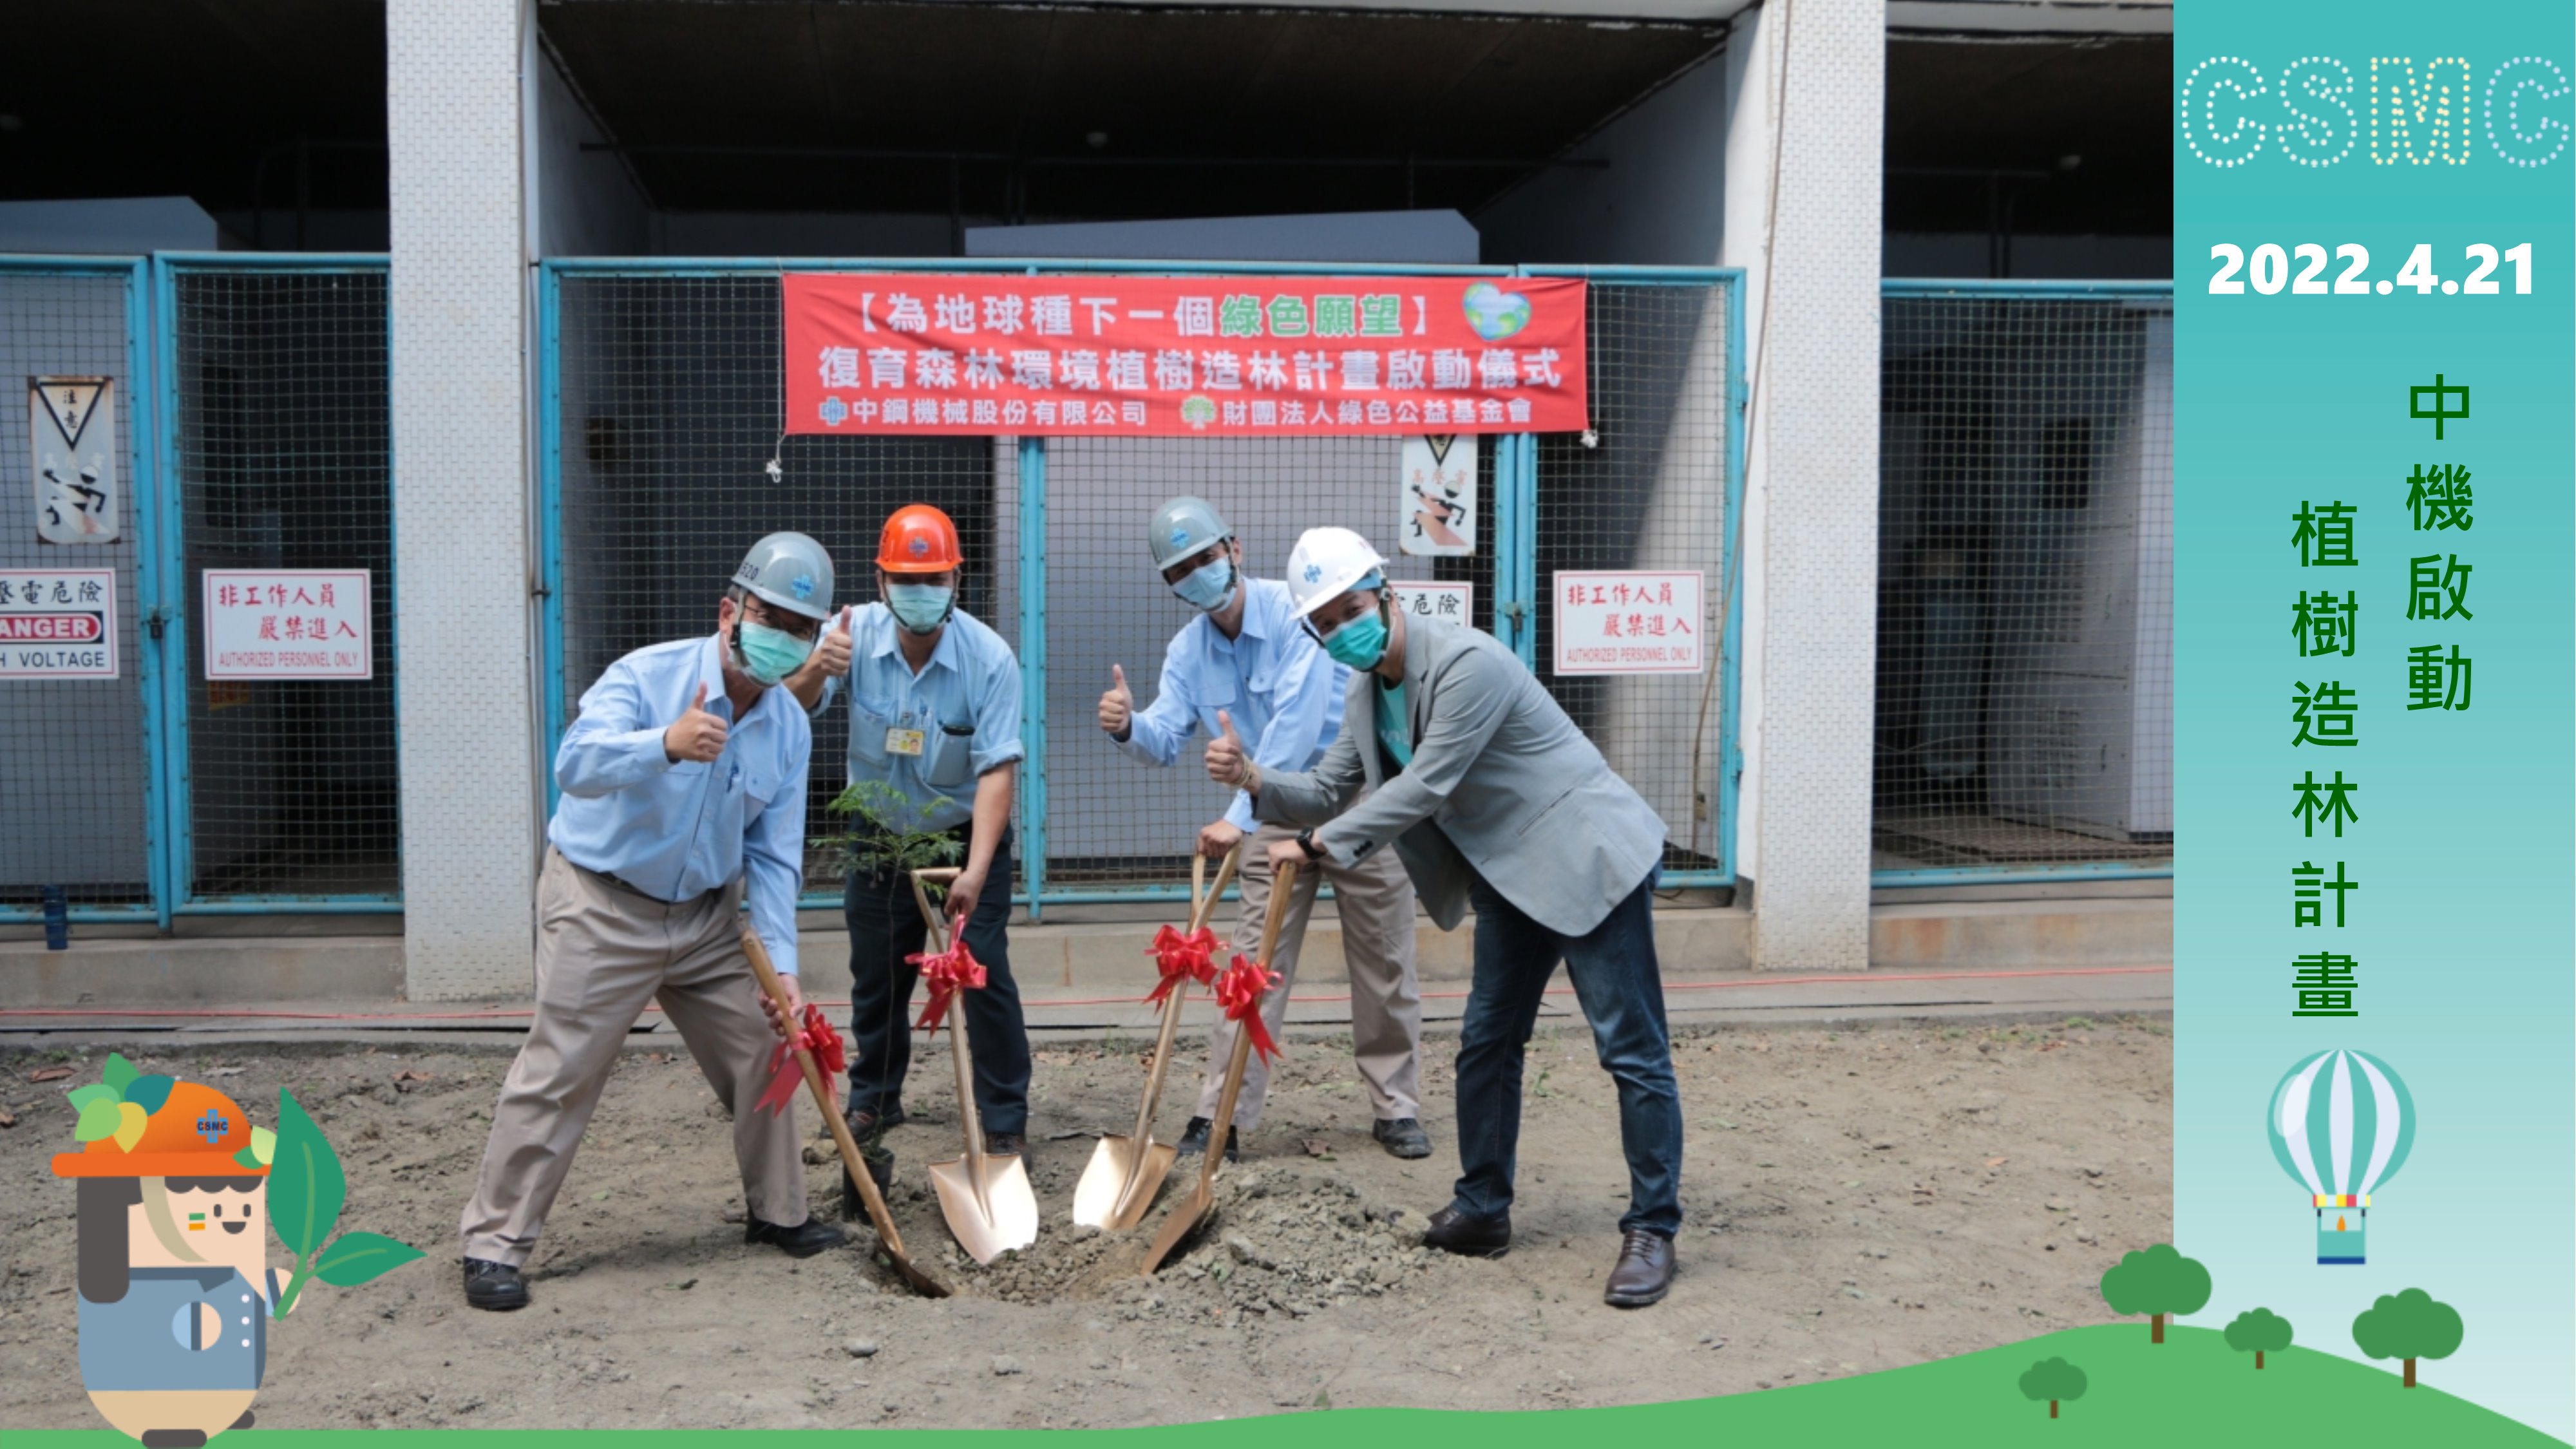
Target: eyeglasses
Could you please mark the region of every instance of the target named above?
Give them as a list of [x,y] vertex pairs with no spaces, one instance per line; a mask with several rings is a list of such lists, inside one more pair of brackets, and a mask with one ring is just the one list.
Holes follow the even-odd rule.
[[752,595],[745,598],[745,614],[748,621],[779,630],[801,640],[812,640],[818,635],[822,620],[778,609]]

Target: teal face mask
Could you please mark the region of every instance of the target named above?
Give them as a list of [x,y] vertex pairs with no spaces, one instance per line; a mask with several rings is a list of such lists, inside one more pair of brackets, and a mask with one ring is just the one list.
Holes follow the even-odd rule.
[[934,633],[944,624],[951,610],[954,590],[946,586],[895,583],[888,586],[887,606],[906,630],[918,636]]
[[1235,587],[1232,559],[1222,557],[1191,573],[1172,586],[1173,590],[1180,598],[1203,611],[1212,613],[1221,610],[1232,598]]
[[1388,641],[1388,630],[1382,609],[1347,621],[1324,639],[1324,649],[1335,661],[1355,670],[1367,670],[1376,666],[1384,655]]
[[771,627],[745,621],[737,625],[735,644],[737,659],[745,673],[763,686],[776,685],[802,665],[810,654],[814,643]]

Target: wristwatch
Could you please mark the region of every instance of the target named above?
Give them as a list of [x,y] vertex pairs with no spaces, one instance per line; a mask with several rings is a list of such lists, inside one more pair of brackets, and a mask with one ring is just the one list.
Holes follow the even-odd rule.
[[1301,830],[1294,838],[1297,844],[1310,860],[1319,860],[1325,857],[1326,851],[1313,840],[1313,832],[1310,828]]

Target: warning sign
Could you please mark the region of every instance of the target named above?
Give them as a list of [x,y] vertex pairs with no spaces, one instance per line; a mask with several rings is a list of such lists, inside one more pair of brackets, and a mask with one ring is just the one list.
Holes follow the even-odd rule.
[[111,380],[104,377],[37,377],[29,380],[30,432],[39,540],[53,544],[102,544],[117,541],[121,517]]
[[208,570],[203,573],[203,614],[205,622],[205,677],[209,680],[278,679],[368,679],[372,677],[371,574],[366,570]]
[[1467,556],[1474,552],[1477,529],[1477,441],[1472,435],[1434,435],[1406,437],[1402,447],[1399,546],[1404,554],[1418,556]]
[[1389,580],[1397,608],[1414,617],[1435,619],[1463,625],[1473,625],[1472,583]]
[[117,678],[119,670],[116,647],[115,574],[110,570],[0,571],[0,678]]

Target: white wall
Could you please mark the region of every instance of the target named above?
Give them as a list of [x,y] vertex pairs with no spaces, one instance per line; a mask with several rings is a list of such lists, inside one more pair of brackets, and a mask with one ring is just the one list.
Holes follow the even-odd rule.
[[398,630],[407,995],[417,1000],[525,993],[530,982],[536,825],[529,788],[536,766],[529,733],[530,567],[528,513],[524,62],[528,17],[521,0],[387,0],[387,31],[395,532],[401,595]]

